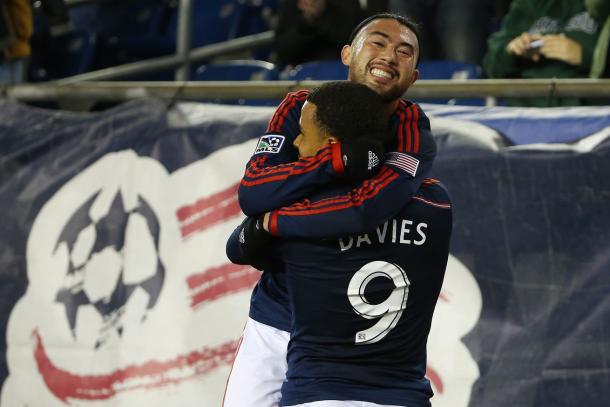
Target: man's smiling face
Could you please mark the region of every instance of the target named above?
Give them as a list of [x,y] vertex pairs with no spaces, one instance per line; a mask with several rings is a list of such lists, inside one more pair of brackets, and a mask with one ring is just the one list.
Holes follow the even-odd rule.
[[378,93],[385,100],[389,102],[400,98],[418,77],[416,65],[419,54],[419,46],[416,35],[407,27],[392,19],[383,18],[374,20],[362,29],[355,38],[352,44],[344,47],[341,55],[343,63],[349,67],[348,80],[364,84]]

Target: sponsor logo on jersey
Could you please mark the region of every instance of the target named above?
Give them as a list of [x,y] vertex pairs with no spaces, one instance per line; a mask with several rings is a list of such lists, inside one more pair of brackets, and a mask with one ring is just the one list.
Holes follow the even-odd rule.
[[378,157],[374,152],[370,151],[368,151],[368,170],[372,170],[374,168],[379,165],[380,161]]
[[265,135],[260,138],[255,151],[254,154],[265,153],[279,153],[285,139],[285,137],[281,135]]

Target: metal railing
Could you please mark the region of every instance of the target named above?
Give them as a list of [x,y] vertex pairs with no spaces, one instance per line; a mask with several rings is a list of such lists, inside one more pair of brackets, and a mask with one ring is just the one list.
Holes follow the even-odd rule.
[[[213,81],[197,82],[193,81],[177,82],[83,82],[67,84],[47,83],[6,86],[0,89],[3,95],[9,98],[25,101],[76,100],[99,101],[121,101],[153,97],[183,100],[238,99],[282,99],[290,91],[318,86],[325,81]],[[569,97],[610,98],[610,79],[482,79],[480,80],[422,80],[415,83],[408,91],[406,96],[412,99],[455,98],[476,98],[547,97],[552,98]]]
[[261,33],[242,37],[216,44],[209,45],[190,50],[182,45],[178,45],[179,54],[162,57],[148,59],[132,63],[102,69],[81,74],[54,81],[54,83],[62,85],[94,80],[102,80],[119,79],[133,75],[140,74],[157,72],[169,69],[178,68],[179,76],[179,80],[184,80],[183,75],[188,72],[188,67],[190,64],[206,60],[229,53],[251,49],[255,47],[267,45],[271,42],[273,35],[273,31],[268,31]]
[[[268,31],[202,47],[191,49],[191,33],[192,21],[191,17],[193,5],[191,0],[180,0],[178,7],[178,17],[176,39],[176,50],[175,54],[102,69],[81,74],[55,81],[59,84],[68,84],[83,81],[120,79],[139,74],[153,73],[169,69],[175,69],[175,79],[179,81],[188,80],[190,64],[211,59],[220,56],[271,44],[273,37],[273,31]],[[70,6],[76,6],[86,3],[95,2],[92,0],[73,0],[66,4]]]

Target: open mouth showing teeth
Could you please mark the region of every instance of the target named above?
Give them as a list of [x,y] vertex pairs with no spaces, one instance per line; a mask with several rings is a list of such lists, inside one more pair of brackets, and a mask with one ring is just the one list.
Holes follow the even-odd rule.
[[393,78],[393,74],[377,68],[374,68],[370,71],[373,76],[374,76],[382,78],[391,79]]

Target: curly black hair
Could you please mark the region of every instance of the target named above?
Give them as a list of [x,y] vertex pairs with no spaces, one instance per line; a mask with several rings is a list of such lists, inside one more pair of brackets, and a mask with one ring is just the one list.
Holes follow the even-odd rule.
[[388,125],[387,112],[387,106],[376,92],[364,85],[348,81],[328,82],[321,86],[312,90],[306,100],[315,105],[317,109],[314,118],[316,124],[341,141],[360,138],[373,138],[386,142]]

